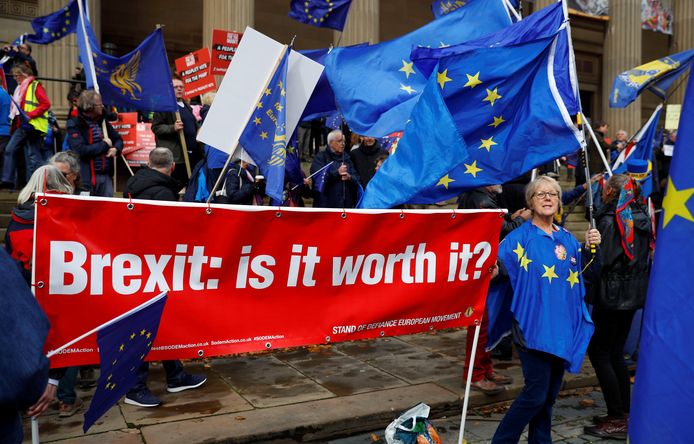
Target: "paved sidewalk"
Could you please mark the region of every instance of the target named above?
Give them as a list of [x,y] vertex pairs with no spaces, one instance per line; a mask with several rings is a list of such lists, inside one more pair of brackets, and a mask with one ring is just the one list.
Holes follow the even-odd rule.
[[[159,408],[139,408],[121,403],[114,407],[93,426],[87,435],[82,434],[83,411],[69,418],[58,418],[57,410],[52,409],[40,419],[40,441],[82,444],[145,444],[173,443],[324,442],[373,430],[382,430],[401,412],[419,402],[426,402],[432,409],[431,418],[460,415],[463,394],[462,373],[464,358],[465,329],[396,337],[225,357],[185,363],[190,373],[206,373],[208,382],[200,389],[174,394],[166,393],[163,368],[154,364],[150,373],[150,389],[164,401]],[[470,407],[474,408],[513,399],[522,387],[522,377],[518,360],[497,363],[496,368],[514,377],[514,383],[498,396],[490,397],[478,392],[471,392]],[[593,386],[598,383],[587,360],[581,373],[565,377],[564,390]],[[488,421],[472,420],[468,429],[472,436],[485,438],[479,427],[488,427]],[[93,392],[77,391],[88,405]],[[31,442],[27,420],[26,442]]]

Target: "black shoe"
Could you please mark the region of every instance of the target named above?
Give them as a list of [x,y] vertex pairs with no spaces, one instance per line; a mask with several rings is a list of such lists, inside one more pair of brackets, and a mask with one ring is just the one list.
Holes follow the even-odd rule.
[[584,427],[584,433],[589,435],[607,439],[626,440],[627,438],[627,419],[611,419],[613,420],[608,420],[599,425],[593,426],[588,426]]

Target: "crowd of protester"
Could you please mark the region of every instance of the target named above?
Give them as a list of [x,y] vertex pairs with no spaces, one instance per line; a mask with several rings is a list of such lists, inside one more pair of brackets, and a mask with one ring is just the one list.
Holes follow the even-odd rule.
[[[508,208],[500,236],[501,246],[493,281],[510,281],[517,302],[542,307],[543,322],[570,343],[582,338],[607,404],[606,416],[595,416],[595,425],[585,431],[599,437],[625,438],[630,402],[629,373],[624,361],[624,350],[635,313],[644,306],[653,236],[651,211],[640,193],[639,181],[626,173],[604,179],[601,173],[588,180],[578,158],[569,156],[540,167],[540,177],[531,181],[530,173],[507,183],[488,186],[466,192],[458,198],[459,208]],[[0,156],[3,188],[20,190],[5,239],[5,248],[28,283],[31,275],[35,194],[43,192],[111,197],[115,194],[113,176],[124,142],[110,122],[113,117],[97,92],[72,87],[68,98],[71,108],[62,144],[57,142],[62,136],[48,117],[51,104],[41,83],[36,80],[36,68],[23,56],[10,70],[16,86],[12,95],[0,88]],[[199,107],[183,99],[183,81],[174,77],[173,85],[180,112],[156,113],[151,117],[157,147],[149,154],[149,162],[128,179],[121,196],[138,199],[205,201],[224,204],[267,205],[264,178],[248,159],[236,158],[226,167],[227,155],[195,139],[215,95],[205,94]],[[328,130],[320,120],[299,124],[299,154],[305,165],[301,180],[286,181],[287,205],[304,206],[309,199],[316,208],[355,208],[360,194],[389,155],[378,139],[352,134],[347,128]],[[563,352],[546,345],[528,318],[520,315],[514,319],[511,339],[522,365],[525,386],[500,425],[493,442],[516,442],[528,424],[530,441],[549,442],[552,406],[557,396],[567,363]],[[522,262],[514,261],[516,242],[538,256],[555,256],[572,270],[585,270],[577,290],[560,295],[555,289],[532,282],[521,272]],[[22,408],[39,415],[58,394],[60,417],[70,417],[83,406],[74,389],[80,370],[76,367],[52,373],[47,387],[38,401],[17,403]],[[481,346],[471,363],[473,327],[469,330],[465,368],[473,367],[472,387],[492,397],[513,380],[493,368],[492,355]],[[601,157],[614,160],[629,142],[626,132],[619,129],[613,142],[607,137],[609,126],[603,121],[593,123],[598,143],[589,143],[589,166],[592,174],[606,170]],[[566,208],[584,201],[589,192],[599,198],[594,216],[598,227],[587,230],[583,247],[562,225],[566,220]],[[206,376],[186,374],[180,361],[164,362],[168,391],[173,392],[203,386]],[[147,364],[138,371],[138,384],[126,395],[125,403],[154,408],[162,401],[147,389]],[[656,155],[658,180],[652,198],[658,204],[667,173],[668,158],[660,149]],[[575,176],[575,188],[562,190],[557,180],[560,164]],[[635,239],[628,240],[618,225],[630,219]],[[484,315],[479,343],[486,344],[488,318]],[[94,378],[86,367],[80,379],[89,387]],[[518,289],[535,284],[542,290],[532,294]],[[674,143],[676,132],[668,133],[664,143]],[[49,132],[54,131],[56,140],[47,145]],[[44,371],[35,377],[48,379]],[[584,300],[593,308],[589,315]]]

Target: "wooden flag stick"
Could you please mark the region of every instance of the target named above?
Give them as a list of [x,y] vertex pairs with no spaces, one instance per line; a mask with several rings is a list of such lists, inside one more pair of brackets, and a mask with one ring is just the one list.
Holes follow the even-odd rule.
[[[181,144],[185,163],[188,180],[191,178],[191,167],[186,143],[184,133],[184,129],[178,131]],[[181,120],[180,112],[176,110],[175,114],[177,121]]]

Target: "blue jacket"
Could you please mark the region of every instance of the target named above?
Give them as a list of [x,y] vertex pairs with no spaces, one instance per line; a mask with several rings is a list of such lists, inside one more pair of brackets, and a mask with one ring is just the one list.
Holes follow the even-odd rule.
[[[311,175],[318,171],[326,165],[330,164],[325,175],[323,188],[322,192],[317,189],[318,175],[314,176],[314,207],[333,208],[353,208],[357,204],[358,192],[359,176],[350,158],[349,153],[339,154],[335,153],[329,147],[315,155],[310,169]],[[342,181],[338,171],[342,163],[346,164],[351,178],[349,181]]]
[[10,111],[11,103],[10,95],[5,90],[0,87],[0,136],[10,136],[10,126],[9,115]]

